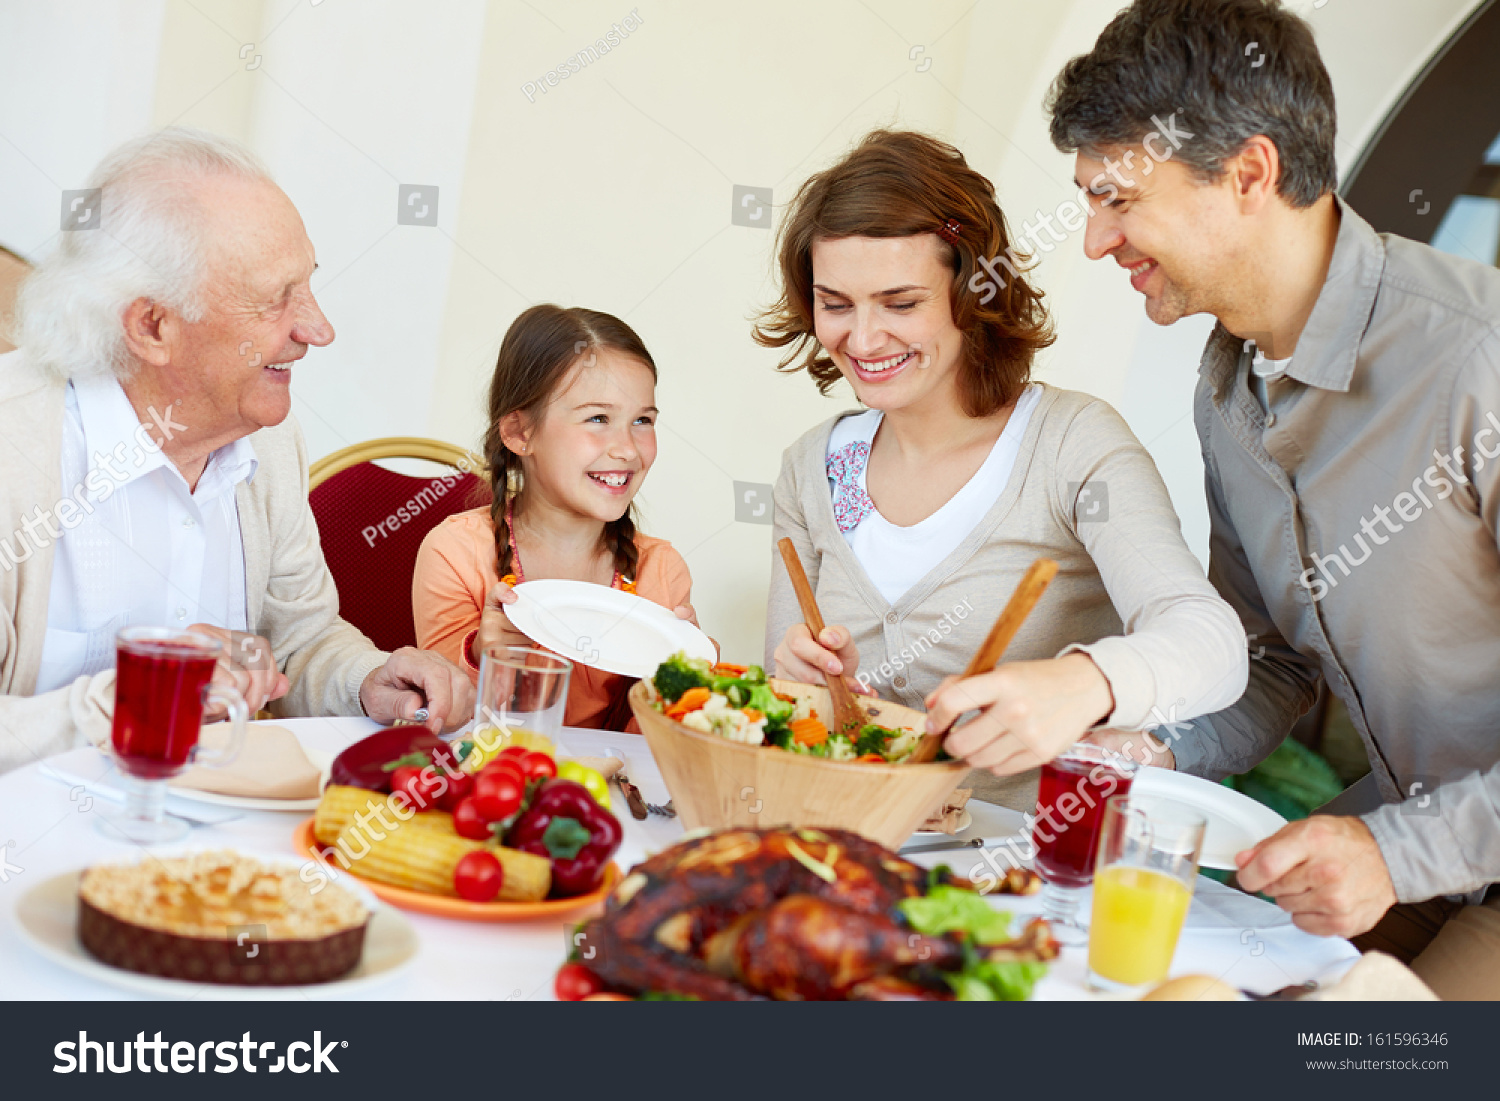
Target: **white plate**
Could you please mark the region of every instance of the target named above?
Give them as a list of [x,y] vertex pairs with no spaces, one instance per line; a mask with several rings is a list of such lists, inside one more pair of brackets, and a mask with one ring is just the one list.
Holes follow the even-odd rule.
[[[188,801],[247,810],[262,810],[296,812],[315,811],[320,804],[320,795],[302,799],[278,799],[230,795],[169,784],[168,790],[171,795]],[[320,771],[319,790],[327,785],[334,754],[304,746],[303,751],[311,764]]]
[[657,604],[634,594],[596,584],[557,579],[523,582],[514,588],[521,600],[506,606],[506,614],[515,627],[538,644],[570,660],[611,673],[640,678],[652,677],[660,663],[677,651],[715,662],[717,653],[711,640],[698,628]]
[[1287,824],[1287,820],[1273,810],[1230,788],[1194,776],[1154,767],[1146,767],[1138,774],[1131,787],[1131,794],[1169,799],[1189,806],[1203,815],[1208,822],[1199,867],[1236,871],[1235,854],[1260,842]]
[[[372,912],[360,963],[343,977],[323,983],[300,986],[240,986],[166,978],[126,970],[103,963],[88,952],[78,940],[78,887],[82,872],[77,870],[50,877],[32,887],[18,899],[12,919],[22,939],[46,958],[78,974],[141,995],[169,998],[212,998],[216,1000],[284,1000],[292,996],[348,998],[396,976],[415,960],[419,947],[417,933],[406,916],[380,902],[356,883],[350,888]],[[269,862],[285,862],[290,858],[255,855]],[[345,877],[339,886],[347,886],[351,877]]]

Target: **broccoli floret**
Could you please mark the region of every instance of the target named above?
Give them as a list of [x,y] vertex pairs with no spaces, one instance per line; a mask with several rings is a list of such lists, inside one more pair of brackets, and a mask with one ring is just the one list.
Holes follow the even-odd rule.
[[671,656],[659,666],[653,679],[657,690],[665,700],[671,703],[677,700],[689,689],[695,687],[711,688],[713,679],[710,673],[710,663],[704,659],[690,658],[680,651]]
[[770,687],[762,684],[752,687],[749,692],[749,706],[760,711],[766,716],[768,724],[789,722],[795,710],[794,704],[778,698]]
[[795,744],[792,739],[792,734],[788,726],[783,723],[778,723],[768,720],[764,729],[765,737],[765,744],[773,745],[785,750],[795,751]]
[[885,755],[888,746],[894,735],[890,730],[877,725],[869,724],[861,728],[856,743],[857,754],[862,755],[870,753]]

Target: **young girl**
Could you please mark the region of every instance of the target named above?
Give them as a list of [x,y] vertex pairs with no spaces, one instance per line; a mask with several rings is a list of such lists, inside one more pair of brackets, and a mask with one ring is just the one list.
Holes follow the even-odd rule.
[[[1153,460],[1113,408],[1095,398],[1029,381],[1032,359],[1052,338],[1040,293],[1017,267],[993,186],[952,147],[917,133],[875,132],[839,163],[808,181],[790,204],[781,233],[782,296],[758,327],[759,342],[788,350],[782,368],[807,371],[824,391],[846,379],[865,411],[836,416],[790,446],[775,493],[775,536],[793,538],[828,627],[814,640],[805,626],[784,569],[774,559],[766,650],[780,675],[815,683],[825,672],[859,678],[857,687],[928,712],[938,731],[968,711],[980,713],[947,736],[946,749],[980,770],[970,776],[978,797],[1027,811],[1035,805],[1035,770],[1100,724],[1136,730],[1220,710],[1241,696],[1249,661],[1240,619],[1216,593],[1182,539],[1177,518]],[[1058,561],[1060,572],[995,671],[954,683],[1032,561],[1044,556]]]
[[[666,542],[636,532],[631,504],[656,456],[655,363],[637,334],[621,320],[598,311],[545,304],[526,310],[513,323],[503,340],[491,386],[484,449],[492,480],[493,504],[449,517],[428,533],[419,551],[412,585],[417,643],[460,664],[477,683],[480,654],[491,645],[532,645],[507,619],[504,606],[519,599],[511,586],[531,579],[568,579],[621,588],[653,601],[696,623],[690,602],[691,577],[683,558]],[[565,717],[566,725],[623,730],[630,717],[625,695],[632,681],[575,662]]]

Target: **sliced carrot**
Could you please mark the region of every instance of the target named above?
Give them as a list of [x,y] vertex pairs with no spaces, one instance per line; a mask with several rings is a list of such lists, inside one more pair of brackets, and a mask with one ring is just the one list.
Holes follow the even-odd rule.
[[854,759],[858,763],[886,763],[886,759],[881,755],[877,753],[866,753]]
[[810,747],[819,745],[826,741],[829,735],[828,728],[814,716],[806,719],[796,720],[788,724],[794,740],[797,744]]
[[757,709],[748,707],[742,709],[747,719],[751,722],[757,722],[764,718],[763,713]]
[[712,667],[712,671],[715,675],[722,676],[726,676],[741,677],[748,672],[748,666],[738,664],[721,662]]
[[700,709],[707,703],[712,694],[708,688],[700,687],[693,687],[684,692],[677,702],[667,709],[666,713],[668,717],[675,720],[683,717],[687,714]]

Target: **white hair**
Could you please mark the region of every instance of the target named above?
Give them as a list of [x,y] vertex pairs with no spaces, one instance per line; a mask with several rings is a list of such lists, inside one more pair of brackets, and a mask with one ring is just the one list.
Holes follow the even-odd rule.
[[233,141],[201,131],[177,127],[152,132],[116,148],[97,165],[86,186],[102,189],[98,228],[61,231],[55,250],[41,261],[22,285],[15,307],[15,342],[32,361],[59,378],[112,374],[123,378],[133,365],[125,341],[123,314],[132,302],[143,297],[179,313],[188,321],[202,320],[207,243],[203,234],[204,211],[193,199],[192,184],[206,177],[225,174],[244,179],[271,181],[268,171],[252,153]]

